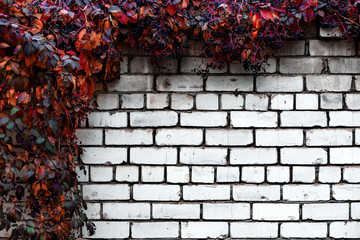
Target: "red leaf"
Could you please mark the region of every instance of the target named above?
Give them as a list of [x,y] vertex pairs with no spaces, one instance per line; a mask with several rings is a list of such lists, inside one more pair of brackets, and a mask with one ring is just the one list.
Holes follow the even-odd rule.
[[121,23],[127,25],[129,20],[129,18],[124,14],[123,14],[119,17],[121,18],[118,18]]
[[19,103],[25,100],[27,96],[27,93],[25,92],[23,92],[19,94],[18,97],[18,101]]
[[264,18],[265,20],[269,20],[273,21],[274,19],[274,12],[270,10],[262,9],[264,10],[260,10],[260,13],[263,19]]
[[176,13],[177,9],[177,8],[173,3],[172,5],[168,5],[167,8],[168,13],[172,15]]
[[6,43],[0,43],[0,48],[7,48],[11,46]]

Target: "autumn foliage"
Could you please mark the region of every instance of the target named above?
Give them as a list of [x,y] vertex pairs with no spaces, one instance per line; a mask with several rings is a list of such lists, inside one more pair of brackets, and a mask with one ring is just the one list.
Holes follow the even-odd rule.
[[78,155],[82,151],[76,144],[75,132],[80,120],[85,118],[94,89],[94,82],[118,78],[121,48],[129,46],[142,49],[155,64],[161,59],[182,57],[189,47],[189,39],[203,42],[203,56],[212,57],[208,68],[221,67],[228,61],[239,60],[248,68],[258,70],[267,59],[266,50],[280,48],[288,38],[300,38],[307,23],[315,22],[325,27],[338,27],[348,41],[358,37],[360,1],[350,0],[193,0],[30,0],[0,0],[0,210],[0,229],[8,230],[13,223],[11,238],[16,239],[72,239],[77,237],[82,226],[86,225],[91,234],[95,228],[82,211],[86,206],[79,190],[75,170]]

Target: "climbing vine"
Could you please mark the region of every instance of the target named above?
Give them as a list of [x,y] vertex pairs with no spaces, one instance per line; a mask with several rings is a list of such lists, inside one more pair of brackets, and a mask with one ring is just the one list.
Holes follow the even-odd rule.
[[94,232],[94,226],[82,211],[87,207],[81,196],[75,171],[78,156],[82,151],[76,144],[75,132],[80,121],[86,117],[96,81],[105,81],[118,78],[121,50],[125,46],[142,49],[154,64],[161,64],[161,59],[181,57],[189,49],[189,39],[203,42],[203,55],[212,58],[206,68],[223,67],[228,61],[239,60],[248,68],[258,71],[267,59],[267,50],[281,48],[286,40],[300,38],[304,33],[304,26],[313,22],[325,27],[338,27],[345,40],[355,40],[359,32],[360,0],[152,0],[0,0],[0,216],[0,229],[11,230],[12,239],[74,239],[79,236],[81,228],[86,225],[90,234]]

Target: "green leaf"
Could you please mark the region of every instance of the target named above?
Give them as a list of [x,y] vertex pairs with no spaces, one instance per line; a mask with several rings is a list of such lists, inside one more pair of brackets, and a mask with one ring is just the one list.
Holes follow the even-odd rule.
[[35,142],[37,142],[35,143],[39,145],[42,144],[45,140],[45,138],[43,137],[38,137]]
[[36,233],[35,232],[35,229],[31,227],[27,227],[26,230],[27,228],[27,233],[32,234]]
[[40,135],[38,131],[39,130],[33,129],[30,130],[30,135],[37,137],[41,136]]
[[26,126],[22,121],[20,118],[16,118],[15,121],[17,125],[20,130],[23,130]]
[[17,113],[20,109],[17,107],[13,107],[11,110],[11,115],[13,115]]
[[5,124],[9,121],[9,117],[2,117],[0,120],[0,126]]
[[57,132],[58,126],[57,122],[53,120],[49,120],[49,125],[51,129],[52,129],[55,134],[56,130]]
[[4,133],[0,133],[0,138],[4,138],[6,135]]
[[45,146],[49,151],[54,152],[56,151],[56,147],[52,145],[49,141],[46,141],[45,144]]
[[9,130],[13,130],[14,126],[15,126],[15,122],[13,121],[9,121],[6,126],[7,129]]

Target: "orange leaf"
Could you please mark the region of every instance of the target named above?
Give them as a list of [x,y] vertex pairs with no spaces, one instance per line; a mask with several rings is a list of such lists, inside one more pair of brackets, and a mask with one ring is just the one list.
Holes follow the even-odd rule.
[[78,38],[80,41],[87,32],[87,29],[83,29],[79,32],[78,37]]
[[189,4],[189,0],[183,0],[182,3],[182,7],[183,9],[187,8],[188,4]]
[[274,19],[274,12],[270,10],[262,9],[264,10],[260,10],[260,13],[263,19],[264,18],[265,20],[269,20],[273,21]]
[[97,34],[97,33],[93,31],[94,32],[91,32],[90,36],[90,40],[92,48],[95,48],[101,45],[100,39],[101,37],[101,33]]
[[254,16],[253,14],[252,21],[252,23],[255,28],[258,29],[261,27],[261,21],[260,23],[261,17],[257,12]]
[[7,48],[11,46],[6,43],[0,43],[0,48]]

